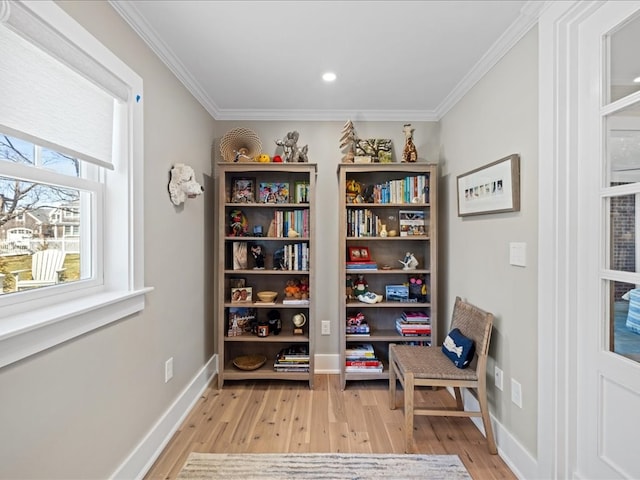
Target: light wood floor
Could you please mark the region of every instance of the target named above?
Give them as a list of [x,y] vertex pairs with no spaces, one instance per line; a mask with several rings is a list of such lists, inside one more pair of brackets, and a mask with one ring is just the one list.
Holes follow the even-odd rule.
[[[384,381],[348,382],[346,390],[340,390],[339,375],[316,375],[314,389],[310,391],[306,382],[275,381],[227,382],[222,390],[209,387],[153,466],[145,478],[152,479],[175,479],[190,452],[233,453],[337,452],[352,453],[404,453],[402,408],[391,411],[388,406],[388,383]],[[415,430],[416,454],[457,454],[475,480],[508,479],[516,478],[499,456],[489,454],[483,436],[468,418],[438,417],[415,417]],[[455,405],[454,400],[446,390],[426,390],[419,393],[425,403]],[[403,392],[399,387],[398,403]]]

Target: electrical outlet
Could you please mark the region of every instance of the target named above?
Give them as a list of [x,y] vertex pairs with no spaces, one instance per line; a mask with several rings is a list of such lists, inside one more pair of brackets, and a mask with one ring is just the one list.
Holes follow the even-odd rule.
[[521,384],[512,378],[511,381],[511,396],[512,402],[518,406],[518,407],[522,408],[522,395]]
[[173,376],[173,357],[170,357],[165,363],[165,383],[167,383]]
[[494,377],[495,381],[495,386],[501,391],[503,391],[503,371],[495,365]]
[[324,335],[330,335],[330,320],[323,320],[321,323],[321,334]]

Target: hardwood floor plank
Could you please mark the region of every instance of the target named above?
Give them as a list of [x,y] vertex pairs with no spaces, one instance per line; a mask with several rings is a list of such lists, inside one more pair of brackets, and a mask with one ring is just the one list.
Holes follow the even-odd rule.
[[[217,390],[214,383],[206,390],[145,477],[149,479],[175,479],[191,451],[219,453],[299,452],[384,453],[404,453],[404,418],[401,399],[404,391],[398,389],[396,411],[388,408],[388,383],[384,381],[349,382],[343,392],[337,375],[317,375],[314,381],[314,390],[309,390],[307,382],[269,381],[227,382],[222,390]],[[415,454],[457,454],[473,478],[479,480],[516,480],[515,476],[499,456],[489,454],[484,436],[468,418],[417,416],[414,423]],[[454,406],[456,401],[445,389],[417,391],[416,403]]]
[[329,389],[332,382],[325,382],[326,389],[318,391],[314,390],[312,398],[313,405],[311,413],[310,436],[309,448],[311,452],[328,452],[330,444],[329,431]]
[[350,453],[349,431],[348,424],[345,422],[334,422],[330,424],[330,451],[337,453]]

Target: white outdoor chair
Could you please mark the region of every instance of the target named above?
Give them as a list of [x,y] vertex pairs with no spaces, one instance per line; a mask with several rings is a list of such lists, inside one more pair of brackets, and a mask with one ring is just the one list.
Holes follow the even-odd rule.
[[[31,270],[26,269],[10,272],[14,275],[15,283],[15,291],[52,285],[60,283],[61,279],[61,275],[64,270],[63,265],[66,254],[59,250],[48,249],[36,252],[32,256],[32,265]],[[21,274],[31,271],[31,279],[21,279]]]

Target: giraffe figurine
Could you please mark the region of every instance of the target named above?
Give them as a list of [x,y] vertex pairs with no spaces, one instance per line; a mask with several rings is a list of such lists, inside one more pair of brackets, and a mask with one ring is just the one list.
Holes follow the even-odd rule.
[[417,162],[418,157],[417,150],[413,142],[413,129],[411,128],[411,124],[405,124],[403,129],[405,136],[406,141],[404,146],[402,158],[403,158],[403,162],[407,162],[412,163]]

